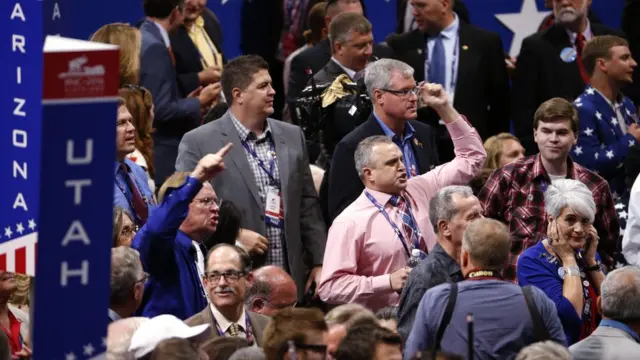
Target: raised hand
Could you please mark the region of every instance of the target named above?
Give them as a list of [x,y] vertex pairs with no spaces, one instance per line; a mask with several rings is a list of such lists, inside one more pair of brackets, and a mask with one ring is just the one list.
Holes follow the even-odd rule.
[[233,144],[229,143],[226,145],[215,154],[208,154],[201,159],[196,166],[195,170],[191,174],[191,176],[203,182],[211,179],[218,173],[224,170],[225,166],[223,160],[224,156],[228,153]]
[[419,96],[422,104],[437,109],[442,108],[449,105],[449,98],[447,92],[440,84],[424,83],[419,86]]
[[559,259],[563,260],[571,258],[575,258],[575,251],[570,245],[560,230],[556,220],[554,219],[549,222],[547,231],[548,241],[554,252]]

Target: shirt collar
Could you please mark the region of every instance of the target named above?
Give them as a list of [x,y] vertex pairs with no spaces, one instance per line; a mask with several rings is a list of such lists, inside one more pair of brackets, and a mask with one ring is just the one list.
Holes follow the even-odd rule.
[[[593,36],[590,25],[590,21],[588,19],[587,21],[587,25],[584,32],[583,33],[585,40],[585,41],[589,41]],[[577,37],[577,33],[573,32],[566,28],[565,28],[567,33],[569,36],[571,43],[571,44],[575,44],[576,39]]]
[[230,112],[228,112],[237,131],[241,140],[244,141],[251,140],[255,140],[259,141],[267,137],[267,136],[271,137],[271,130],[270,125],[268,120],[265,120],[265,128],[263,134],[258,137],[252,132],[248,129]]
[[640,342],[640,337],[638,333],[632,329],[627,325],[621,322],[611,319],[607,318],[603,318],[600,323],[599,326],[601,326],[612,327],[620,330],[625,332],[633,338],[636,342]]
[[130,165],[126,162],[129,160],[125,158],[123,161],[120,161],[116,160],[115,162],[114,173],[116,174],[120,171],[121,167],[121,164],[124,163],[127,170],[129,173],[131,170]]
[[192,244],[192,239],[186,234],[180,230],[179,229],[177,233],[175,239],[177,243],[187,250],[187,251],[192,248],[193,242]]
[[450,276],[460,275],[461,279],[462,277],[461,269],[459,265],[444,249],[438,242],[434,247],[431,252],[431,254],[442,266],[448,272]]
[[341,64],[339,61],[332,56],[331,59],[334,62],[343,69],[350,78],[350,79],[354,79],[354,77],[356,73],[356,71],[350,69]]
[[608,98],[597,89],[593,87],[588,87],[588,89],[591,88],[595,90],[611,107],[615,110],[622,105],[623,101],[622,95],[620,93],[618,96],[615,103],[611,102]]
[[444,39],[452,39],[456,37],[454,36],[457,36],[459,28],[459,20],[458,16],[454,13],[454,21],[448,26],[439,32],[439,33],[431,35],[427,33],[428,34],[424,34],[425,38],[425,40],[431,39],[435,39],[437,35],[442,35]]
[[111,318],[112,321],[116,321],[121,319],[120,314],[119,316],[116,312],[109,308],[108,310],[108,314],[109,318]]
[[[397,138],[397,135],[382,121],[374,111],[373,114],[375,118],[385,134],[386,135],[393,139]],[[404,137],[403,141],[411,138],[414,136],[415,130],[413,126],[407,121],[405,123],[404,133]]]
[[167,30],[158,23],[154,21],[155,26],[159,29],[161,36],[167,48],[170,47],[170,43],[169,36]]
[[205,22],[202,16],[198,16],[195,20],[191,25],[191,26],[187,28],[187,30],[189,33],[193,33],[195,32],[197,28],[203,29],[205,24]]
[[[210,306],[214,319],[220,328],[220,330],[225,334],[232,322],[225,317],[215,306],[213,303],[210,303]],[[239,319],[236,323],[240,326],[245,333],[247,332],[246,325],[246,310],[244,306],[243,307],[242,312]]]
[[366,188],[366,190],[378,203],[384,207],[389,201],[393,195],[381,192],[368,188]]
[[[541,154],[537,154],[535,160],[532,172],[532,179],[536,179],[541,178],[545,180],[550,182],[550,178],[548,174],[541,161]],[[578,179],[579,174],[570,156],[567,156],[567,173],[570,179]]]

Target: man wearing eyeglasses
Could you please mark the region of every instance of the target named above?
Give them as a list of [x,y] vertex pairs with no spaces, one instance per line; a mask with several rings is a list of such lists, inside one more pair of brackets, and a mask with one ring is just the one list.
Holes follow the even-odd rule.
[[388,135],[403,153],[403,161],[407,169],[407,177],[410,178],[427,172],[438,164],[438,151],[435,145],[435,135],[431,127],[417,121],[418,95],[413,68],[402,62],[390,59],[381,59],[366,67],[365,83],[373,104],[373,111],[368,120],[346,136],[339,142],[334,151],[328,177],[328,215],[330,223],[350,204],[360,195],[364,187],[356,171],[354,160],[355,149],[362,140],[368,137],[378,135]]
[[150,274],[144,273],[138,250],[125,246],[120,246],[112,249],[111,254],[111,287],[110,304],[108,312],[109,318],[109,323],[115,321],[132,316],[141,304],[144,292],[144,287]]
[[185,321],[190,326],[205,324],[211,325],[207,338],[200,339],[204,342],[210,339],[223,336],[244,338],[260,346],[262,345],[262,335],[269,320],[266,316],[248,311],[244,304],[244,298],[248,282],[252,280],[251,267],[251,261],[248,253],[235,246],[227,244],[219,244],[212,248],[207,257],[206,266],[206,271],[203,277],[204,285],[210,299],[209,305],[202,311]]
[[232,144],[228,144],[216,153],[204,156],[198,163],[192,173],[178,172],[169,177],[160,189],[158,198],[161,203],[149,217],[147,222],[138,232],[132,242],[132,247],[140,252],[140,257],[143,267],[150,275],[142,303],[139,310],[140,315],[149,318],[163,314],[170,314],[182,319],[186,319],[199,312],[207,306],[207,294],[202,282],[205,270],[203,254],[207,253],[202,242],[215,232],[218,220],[219,201],[215,192],[208,181],[225,169],[223,158],[231,148]]

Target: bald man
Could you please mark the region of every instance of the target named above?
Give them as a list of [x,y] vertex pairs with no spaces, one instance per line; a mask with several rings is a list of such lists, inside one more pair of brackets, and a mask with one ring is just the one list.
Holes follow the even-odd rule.
[[258,269],[253,272],[253,281],[245,296],[245,306],[251,311],[268,316],[272,316],[276,312],[284,308],[292,307],[296,304],[297,296],[297,291],[295,283],[289,274],[279,267],[273,266],[265,266]]

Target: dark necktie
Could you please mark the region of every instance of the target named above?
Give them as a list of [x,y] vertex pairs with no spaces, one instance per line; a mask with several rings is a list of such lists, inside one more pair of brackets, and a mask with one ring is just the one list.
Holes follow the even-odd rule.
[[577,62],[580,72],[580,74],[585,84],[589,84],[590,80],[588,75],[583,65],[582,60],[582,53],[584,48],[585,42],[585,38],[583,34],[579,33],[580,34],[577,34],[575,43],[577,56]]
[[432,54],[430,58],[428,73],[428,81],[431,83],[436,83],[445,86],[445,73],[446,69],[445,64],[445,52],[443,42],[443,38],[441,34],[438,34],[435,39]]
[[175,68],[176,62],[174,52],[172,50],[171,46],[170,46],[167,48],[173,65]]
[[423,242],[423,237],[417,231],[417,225],[414,223],[410,208],[408,206],[403,196],[393,195],[390,200],[389,199],[390,203],[398,208],[398,212],[401,217],[403,230],[406,237],[407,245],[410,251],[415,248],[414,243],[415,245],[414,237],[420,247]]
[[123,173],[125,180],[130,191],[132,197],[131,202],[137,219],[136,224],[140,226],[145,225],[148,215],[148,208],[146,203],[141,196],[139,191],[128,170],[128,166],[123,162],[121,162],[120,167]]

